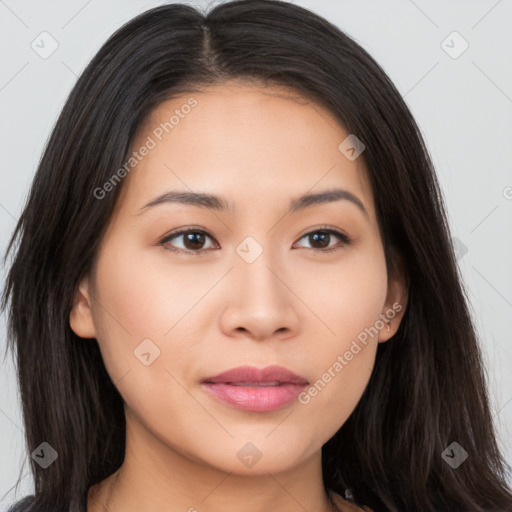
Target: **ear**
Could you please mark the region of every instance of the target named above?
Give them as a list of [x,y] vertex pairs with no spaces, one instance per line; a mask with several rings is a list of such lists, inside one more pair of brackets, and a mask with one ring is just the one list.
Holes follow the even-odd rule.
[[387,296],[381,316],[384,326],[379,333],[379,342],[384,342],[390,339],[397,332],[406,310],[408,295],[408,290],[409,284],[401,265],[393,277],[388,280],[388,287]]
[[92,303],[92,299],[90,293],[90,288],[89,277],[85,276],[80,282],[74,296],[72,308],[70,314],[70,325],[72,330],[79,336],[83,338],[96,338],[96,328],[94,322]]

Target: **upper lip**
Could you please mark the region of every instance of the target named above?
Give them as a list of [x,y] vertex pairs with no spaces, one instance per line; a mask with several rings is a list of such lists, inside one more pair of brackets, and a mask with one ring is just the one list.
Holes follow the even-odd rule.
[[231,369],[214,376],[203,379],[201,383],[254,383],[277,382],[281,384],[302,384],[306,385],[310,383],[303,377],[296,374],[284,367],[276,365],[273,365],[260,369],[250,366],[242,366]]

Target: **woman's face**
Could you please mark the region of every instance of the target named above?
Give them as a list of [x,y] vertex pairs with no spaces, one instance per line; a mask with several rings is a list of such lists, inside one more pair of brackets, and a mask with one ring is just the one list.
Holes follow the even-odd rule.
[[[81,283],[71,315],[71,326],[79,336],[97,338],[108,372],[123,398],[132,445],[176,455],[232,473],[261,473],[290,469],[317,453],[353,412],[370,378],[378,342],[393,336],[405,309],[402,283],[389,281],[371,193],[361,158],[350,147],[349,135],[326,110],[283,88],[265,88],[232,82],[197,93],[184,94],[160,105],[140,129],[132,148],[132,167],[121,184],[105,185],[98,197],[123,186],[115,214],[101,243],[93,271]],[[260,369],[274,365],[282,366],[301,378],[295,382],[284,374],[239,374],[205,385],[204,380],[243,365]],[[289,207],[303,196],[336,190],[346,191],[326,201],[304,200],[292,211]],[[200,204],[169,199],[175,193],[217,196]],[[193,229],[192,235],[177,234],[186,229]],[[382,319],[391,319],[389,332]]]

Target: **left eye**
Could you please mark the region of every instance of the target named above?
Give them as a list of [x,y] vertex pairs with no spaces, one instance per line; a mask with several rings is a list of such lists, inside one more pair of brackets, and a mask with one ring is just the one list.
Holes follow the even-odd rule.
[[[314,231],[310,232],[304,235],[301,239],[306,238],[312,243],[319,243],[321,247],[311,247],[314,249],[318,250],[322,252],[329,252],[334,251],[350,243],[351,239],[345,234],[332,229],[321,229]],[[329,243],[333,235],[342,241],[340,244],[330,247],[329,248]]]
[[[337,250],[351,242],[351,239],[345,234],[333,229],[321,228],[303,235],[300,240],[307,238],[311,244],[319,244],[321,247],[305,247],[320,252],[329,252]],[[205,248],[203,246],[206,238],[214,239],[206,232],[198,229],[188,229],[173,234],[163,239],[159,245],[166,245],[172,240],[183,237],[184,247],[170,247],[170,250],[179,253],[185,253],[199,255],[205,252],[213,247]],[[342,241],[334,246],[330,246],[330,242],[333,235]],[[214,248],[218,248],[216,241]]]

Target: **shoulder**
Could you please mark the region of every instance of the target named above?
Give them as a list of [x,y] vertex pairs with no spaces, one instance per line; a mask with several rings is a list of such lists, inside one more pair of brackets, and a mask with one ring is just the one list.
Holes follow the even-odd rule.
[[362,507],[357,505],[353,502],[347,499],[345,499],[339,494],[332,492],[332,499],[334,503],[340,512],[373,512],[371,508],[366,507]]

